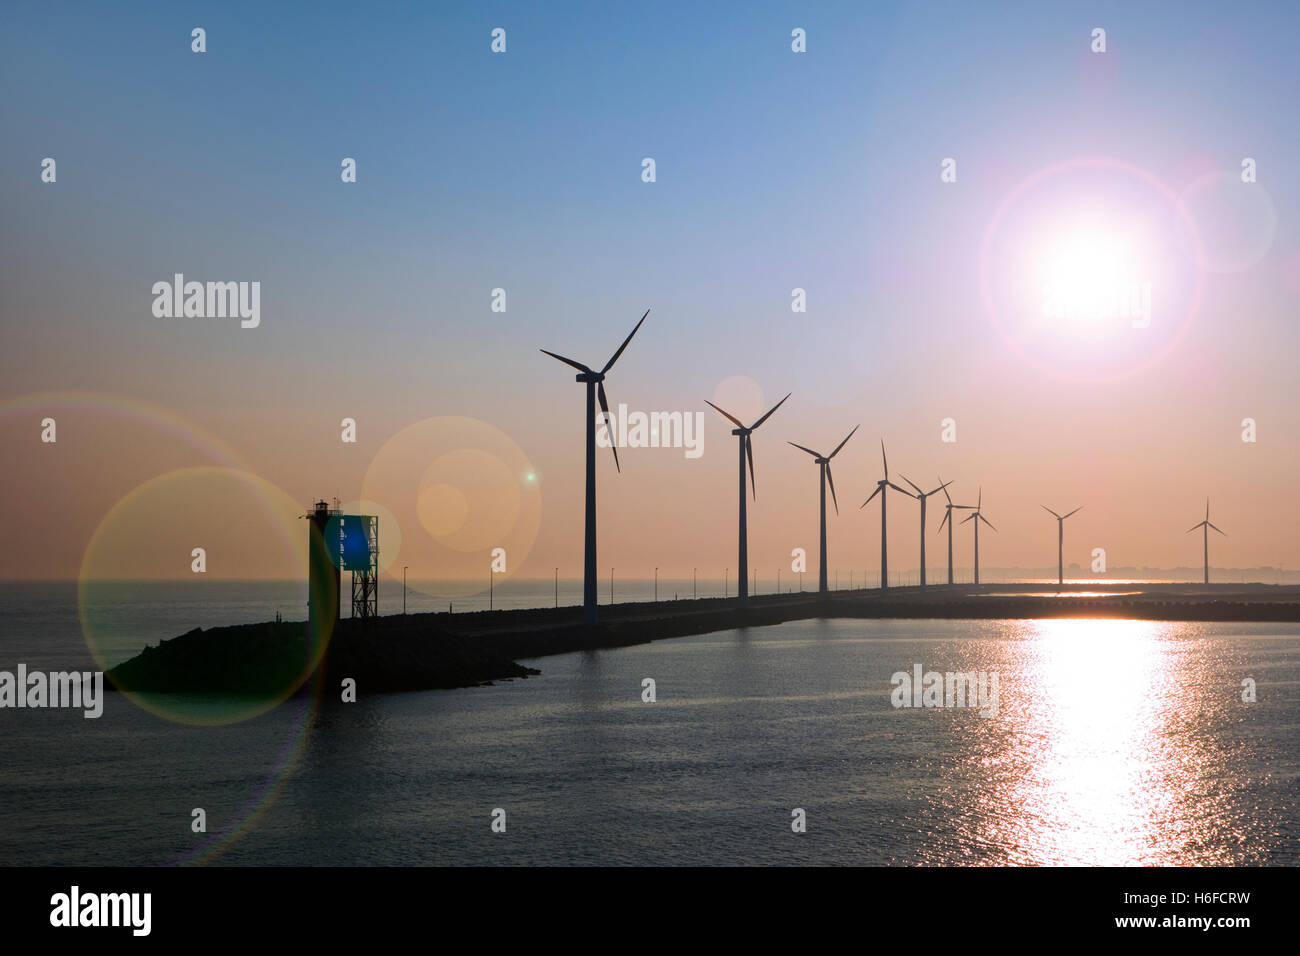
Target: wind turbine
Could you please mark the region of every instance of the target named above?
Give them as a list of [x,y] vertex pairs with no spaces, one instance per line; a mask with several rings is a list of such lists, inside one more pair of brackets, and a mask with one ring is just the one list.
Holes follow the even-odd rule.
[[1207,497],[1205,519],[1201,522],[1188,529],[1187,534],[1199,528],[1203,529],[1204,578],[1204,583],[1209,584],[1208,567],[1208,530],[1212,529],[1224,536],[1227,535],[1209,521],[1209,502]]
[[1062,516],[1045,506],[1041,506],[1047,511],[1055,517],[1058,522],[1058,587],[1063,587],[1063,524],[1064,520],[1081,510],[1081,506]]
[[974,520],[974,584],[979,585],[979,555],[978,538],[979,524],[981,520],[996,532],[996,528],[981,513],[982,499],[982,486],[977,500],[977,505],[970,516],[964,519],[962,523]]
[[621,474],[614,434],[615,429],[611,426],[608,404],[603,382],[606,375],[621,355],[648,315],[648,310],[611,358],[598,373],[583,364],[544,349],[540,351],[578,370],[576,381],[586,385],[586,475],[585,508],[584,585],[584,623],[590,625],[597,623],[596,519],[595,498],[595,403],[598,398],[604,417],[617,469]]
[[[945,508],[945,515],[938,529],[941,532],[946,523],[948,527],[948,578],[947,582],[950,586],[954,583],[953,566],[953,529],[952,510],[957,509],[969,510],[975,507],[954,504],[946,490],[948,483],[940,484],[947,500]],[[941,475],[938,479],[942,482]]]
[[747,521],[746,500],[744,496],[746,459],[749,464],[751,492],[756,499],[756,484],[754,480],[751,433],[770,417],[790,396],[789,392],[780,402],[750,426],[746,427],[735,417],[707,400],[707,404],[737,426],[731,433],[739,438],[739,528],[738,561],[739,571],[738,602],[741,607],[748,605]]
[[820,548],[819,593],[824,596],[828,593],[827,574],[827,549],[825,499],[827,486],[829,482],[833,503],[838,515],[838,507],[830,467],[830,461],[842,448],[856,431],[859,426],[855,426],[849,434],[830,454],[825,456],[804,446],[791,442],[787,442],[813,456],[820,469]]
[[882,453],[882,461],[884,465],[884,478],[877,481],[877,488],[859,508],[863,508],[879,494],[881,498],[881,589],[888,588],[887,550],[886,504],[886,488],[891,488],[910,497],[915,497],[910,492],[890,482],[883,439],[881,443]]
[[920,503],[920,559],[921,563],[920,580],[920,587],[926,587],[926,574],[925,537],[926,521],[926,499],[942,490],[945,490],[948,483],[941,483],[939,487],[929,492],[925,492],[913,482],[905,476],[899,476],[916,490],[916,496]]

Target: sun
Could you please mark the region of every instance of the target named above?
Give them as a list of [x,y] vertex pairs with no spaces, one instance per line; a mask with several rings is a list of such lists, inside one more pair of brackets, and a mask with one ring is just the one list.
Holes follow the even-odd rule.
[[1071,233],[1062,237],[1045,254],[1042,281],[1043,312],[1047,317],[1096,320],[1115,310],[1130,279],[1129,266],[1133,259],[1131,243],[1119,236],[1092,231]]
[[1132,235],[1113,229],[1083,224],[1062,230],[1043,245],[1038,271],[1041,319],[1066,326],[1108,327],[1124,325],[1140,328],[1149,324],[1151,285],[1142,278],[1139,245]]

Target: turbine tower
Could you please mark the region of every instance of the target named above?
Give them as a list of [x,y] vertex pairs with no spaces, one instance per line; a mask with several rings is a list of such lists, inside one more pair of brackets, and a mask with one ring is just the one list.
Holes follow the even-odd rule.
[[[971,510],[974,506],[957,505],[953,503],[946,489],[950,482],[941,484],[947,501],[945,508],[945,515],[937,531],[942,531],[946,523],[948,527],[948,569],[947,582],[950,586],[954,583],[953,564],[953,528],[952,511],[956,509]],[[940,475],[939,480],[943,482]]]
[[1205,519],[1201,522],[1188,529],[1187,534],[1199,528],[1203,529],[1204,582],[1205,584],[1209,584],[1208,567],[1208,530],[1212,529],[1226,537],[1226,534],[1209,522],[1209,502],[1207,497]]
[[648,315],[648,310],[611,358],[598,373],[583,364],[544,349],[540,351],[578,370],[575,380],[586,385],[586,463],[584,573],[584,624],[594,625],[598,620],[597,602],[595,473],[595,404],[597,399],[604,415],[617,470],[621,473],[613,429],[610,422],[609,409],[603,382],[606,375],[621,355]]
[[833,504],[838,515],[838,507],[830,467],[830,461],[842,448],[856,431],[859,426],[855,426],[849,434],[830,454],[825,456],[804,446],[791,442],[787,442],[813,456],[820,469],[820,545],[819,592],[823,597],[828,593],[827,576],[827,547],[825,502],[827,485],[829,481]]
[[940,486],[929,492],[925,492],[913,482],[905,476],[899,476],[916,490],[916,496],[920,503],[920,560],[921,564],[920,577],[920,585],[923,589],[927,585],[926,572],[925,532],[926,528],[926,501],[929,496],[933,495],[946,488],[946,483],[941,483]]
[[974,584],[979,586],[979,552],[978,537],[979,525],[981,520],[996,532],[996,528],[981,513],[982,501],[982,488],[981,486],[977,500],[977,505],[973,511],[962,523],[974,520]]
[[1064,520],[1081,510],[1081,506],[1064,515],[1060,515],[1045,506],[1041,506],[1047,511],[1055,517],[1058,522],[1058,588],[1063,587],[1063,524]]
[[876,489],[863,504],[860,509],[864,508],[878,493],[881,497],[881,589],[888,589],[887,546],[886,503],[886,489],[891,488],[910,497],[915,497],[910,492],[890,482],[883,439],[881,445],[884,470],[884,478],[878,480]]
[[746,459],[749,467],[751,492],[756,499],[756,484],[754,478],[751,433],[767,420],[790,396],[789,392],[780,402],[750,426],[746,427],[735,417],[707,400],[707,404],[737,426],[731,433],[739,438],[739,526],[738,560],[739,572],[738,602],[741,607],[747,606],[749,581],[747,555],[747,521],[746,500],[744,496]]

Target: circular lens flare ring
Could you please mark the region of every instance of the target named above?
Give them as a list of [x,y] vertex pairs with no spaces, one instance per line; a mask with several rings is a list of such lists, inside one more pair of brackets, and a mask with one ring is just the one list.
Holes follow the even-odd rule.
[[[1137,166],[1107,157],[1079,157],[1043,168],[1016,184],[997,207],[981,240],[979,259],[980,294],[985,314],[1015,356],[1036,369],[1066,381],[1084,384],[1103,384],[1127,378],[1160,363],[1181,341],[1198,315],[1205,291],[1204,251],[1200,229],[1181,198],[1159,179]],[[1026,333],[1019,335],[1004,318],[1005,302],[999,302],[993,282],[995,246],[1012,211],[1034,190],[1052,179],[1075,172],[1098,172],[1121,175],[1155,191],[1171,212],[1191,245],[1194,282],[1187,296],[1188,304],[1172,333],[1146,355],[1123,367],[1080,372],[1036,354]],[[1040,321],[1027,327],[1041,336],[1053,320],[1066,320],[1069,331],[1088,330],[1090,319],[1095,331],[1099,319],[1128,321],[1146,305],[1149,321],[1150,283],[1144,281],[1133,227],[1120,227],[1094,215],[1090,221],[1071,209],[1070,226],[1060,227],[1055,242],[1046,242],[1047,249],[1014,264],[1031,277],[1020,304]]]
[[[131,616],[137,605],[124,596],[132,584],[174,582],[179,599],[203,608],[192,587],[221,579],[300,580],[307,540],[305,524],[296,519],[302,508],[280,489],[247,471],[213,466],[200,466],[164,473],[131,490],[110,508],[91,536],[84,553],[78,578],[78,612],[86,645],[100,670],[109,671],[130,659],[136,661],[134,674],[152,673],[146,657],[159,652],[145,649],[151,639],[168,640],[178,634],[158,634],[151,619]],[[121,676],[118,689],[140,708],[177,724],[224,725],[252,719],[276,706],[300,690],[325,652],[328,635],[294,633],[303,623],[265,623],[274,634],[231,636],[258,647],[270,640],[276,648],[289,648],[302,659],[292,666],[287,656],[267,676],[268,683],[259,693],[243,696],[166,694],[152,687],[130,687],[132,678]],[[200,627],[209,622],[195,621],[189,627]]]

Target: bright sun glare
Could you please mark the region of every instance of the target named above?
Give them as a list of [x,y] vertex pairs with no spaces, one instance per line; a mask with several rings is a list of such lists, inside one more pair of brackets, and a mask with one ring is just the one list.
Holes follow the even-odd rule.
[[1077,330],[1095,330],[1127,326],[1141,328],[1150,324],[1151,284],[1141,272],[1138,244],[1131,235],[1119,230],[1090,224],[1073,224],[1042,245],[1037,270],[1040,318],[1052,324]]
[[[1136,325],[1149,317],[1149,311],[1143,313],[1144,287],[1137,274],[1134,244],[1128,237],[1095,231],[1079,231],[1063,237],[1045,254],[1042,284],[1042,307],[1045,318],[1084,321],[1131,319]],[[1149,282],[1145,288],[1145,302],[1149,303]]]

